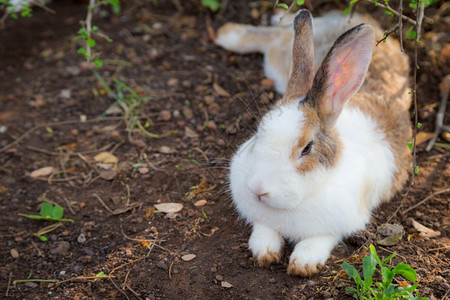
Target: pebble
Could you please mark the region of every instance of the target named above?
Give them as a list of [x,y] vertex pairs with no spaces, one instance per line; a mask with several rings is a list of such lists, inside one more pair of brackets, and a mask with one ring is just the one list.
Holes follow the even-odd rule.
[[70,243],[66,241],[60,241],[59,243],[58,241],[57,247],[51,250],[50,251],[51,254],[64,254],[68,252],[70,248]]
[[185,106],[184,106],[182,110],[183,116],[187,119],[192,119],[193,117],[193,113],[191,109],[189,107]]
[[179,110],[174,110],[172,114],[174,118],[179,118],[181,115]]
[[225,288],[229,288],[233,287],[233,285],[225,281],[222,281],[221,284],[221,286]]
[[30,288],[34,288],[38,287],[38,284],[34,282],[26,282],[25,285],[26,286]]
[[207,128],[211,129],[212,130],[217,130],[217,124],[213,121],[211,120],[207,122]]
[[215,278],[217,281],[223,281],[223,277],[220,275],[216,275]]
[[170,111],[168,110],[162,110],[159,114],[159,119],[163,121],[170,121],[172,117],[172,115]]
[[86,238],[84,234],[82,233],[78,236],[77,241],[78,243],[82,244],[86,242]]
[[217,145],[220,146],[225,146],[225,141],[223,139],[219,139],[218,141],[217,139]]
[[196,256],[195,254],[187,254],[185,255],[184,255],[180,258],[184,261],[189,261],[193,260]]
[[213,115],[218,115],[220,112],[220,107],[217,103],[213,103],[208,106],[208,112]]
[[168,266],[163,262],[158,262],[157,265],[157,267],[164,270],[168,270]]
[[14,248],[10,250],[10,253],[12,257],[16,259],[19,258],[19,252],[15,249]]
[[204,99],[205,104],[209,106],[210,105],[213,103],[214,103],[214,97],[209,95],[210,96],[205,96]]
[[171,87],[174,87],[178,85],[179,81],[177,78],[171,78],[167,81],[167,85]]
[[62,270],[64,271],[60,271],[59,275],[62,276],[64,276],[66,273],[66,271]]

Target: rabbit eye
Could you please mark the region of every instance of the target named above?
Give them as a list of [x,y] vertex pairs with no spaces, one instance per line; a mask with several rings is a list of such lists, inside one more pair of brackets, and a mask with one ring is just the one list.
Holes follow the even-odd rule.
[[312,140],[311,142],[310,142],[306,145],[302,151],[301,156],[303,156],[309,154],[311,150],[314,143]]

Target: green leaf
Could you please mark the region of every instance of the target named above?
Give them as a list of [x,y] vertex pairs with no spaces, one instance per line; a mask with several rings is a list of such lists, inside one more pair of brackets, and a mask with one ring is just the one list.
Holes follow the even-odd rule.
[[417,128],[420,129],[422,127],[422,123],[418,122],[417,124]]
[[372,253],[370,255],[363,258],[363,273],[364,281],[367,285],[371,286],[372,284],[372,278],[376,268],[377,262],[375,258]]
[[386,289],[391,285],[393,278],[395,274],[393,271],[389,270],[389,268],[383,267],[382,267],[381,271],[383,287]]
[[46,217],[52,217],[53,207],[50,203],[46,202],[43,202],[41,206],[40,213],[41,216]]
[[406,279],[410,281],[416,281],[417,279],[417,275],[414,269],[408,265],[404,263],[399,263],[393,270],[393,271],[395,275],[399,274],[403,276]]
[[48,241],[48,238],[47,237],[40,235],[42,236],[38,236],[39,239],[44,242]]
[[299,7],[300,6],[303,5],[305,1],[303,0],[297,0],[296,3]]
[[389,17],[393,17],[394,15],[392,12],[387,9],[384,9],[384,11]]
[[417,175],[419,172],[419,166],[416,165],[414,171],[415,174]]
[[53,208],[51,217],[55,219],[61,219],[63,215],[63,208],[61,206],[57,205],[56,204]]
[[86,50],[83,46],[81,49],[80,47],[77,51],[77,53],[82,54],[84,54],[82,55],[86,54]]
[[407,145],[410,150],[412,150],[413,146],[413,142],[407,142]]
[[93,26],[92,28],[92,32],[97,33],[99,30],[98,26]]
[[96,43],[96,41],[94,39],[90,38],[87,39],[87,44],[91,47],[95,47]]
[[415,26],[410,26],[408,29],[408,31],[406,35],[406,38],[409,39],[415,39],[416,35]]
[[345,261],[341,266],[342,269],[346,272],[349,277],[353,278],[356,283],[360,283],[361,282],[361,278],[360,275],[353,265],[352,265]]
[[279,7],[281,7],[287,10],[289,8],[287,4],[283,3],[279,3],[278,6]]
[[95,58],[94,63],[96,67],[102,67],[103,63],[103,61],[101,59],[97,58]]
[[211,11],[213,12],[217,12],[221,7],[221,2],[217,0],[202,0],[201,3],[203,7],[207,8]]

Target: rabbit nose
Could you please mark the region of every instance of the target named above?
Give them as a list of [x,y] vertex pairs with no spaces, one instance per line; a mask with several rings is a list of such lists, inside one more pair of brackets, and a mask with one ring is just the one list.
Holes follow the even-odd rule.
[[269,196],[269,192],[268,191],[264,189],[263,185],[261,183],[257,183],[255,184],[251,184],[249,185],[249,189],[258,199],[260,201],[263,199],[267,200]]

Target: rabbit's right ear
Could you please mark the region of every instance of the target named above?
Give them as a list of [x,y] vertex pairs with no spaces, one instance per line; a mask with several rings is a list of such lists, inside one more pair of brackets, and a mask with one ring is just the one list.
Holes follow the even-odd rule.
[[298,98],[306,95],[311,88],[313,80],[313,67],[314,51],[312,25],[312,18],[311,14],[308,10],[305,9],[298,11],[294,21],[294,36],[292,52],[292,58],[289,79],[284,97],[283,102],[287,103]]

